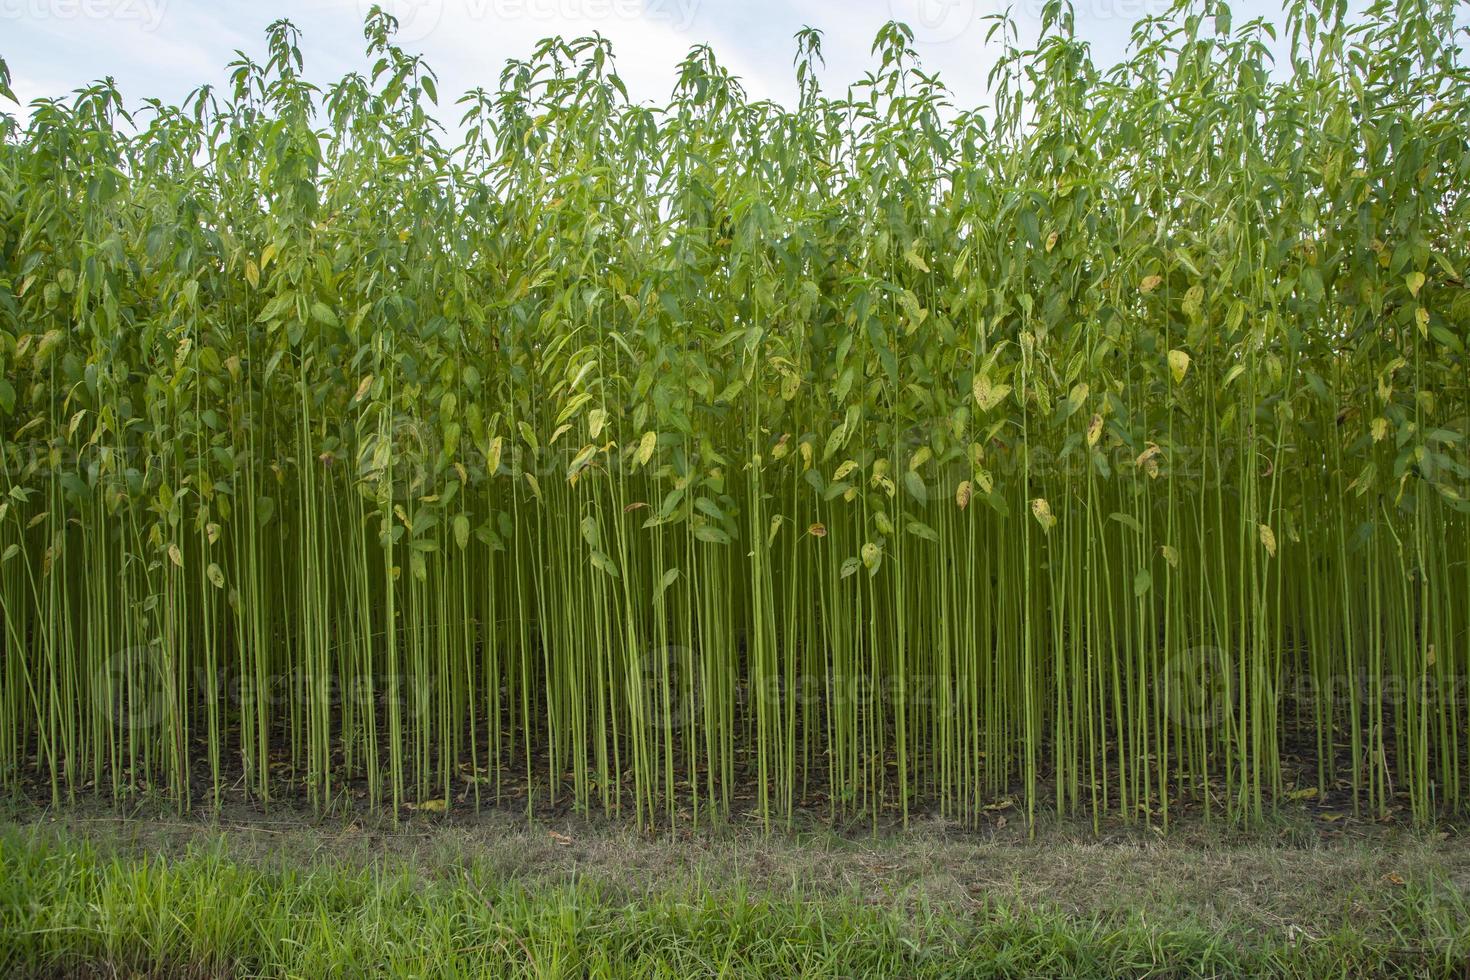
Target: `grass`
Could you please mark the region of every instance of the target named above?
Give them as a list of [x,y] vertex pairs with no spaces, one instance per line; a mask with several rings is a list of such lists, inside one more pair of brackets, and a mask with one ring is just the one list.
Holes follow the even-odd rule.
[[[253,820],[225,826],[138,816],[121,824],[73,815],[56,823],[33,814],[0,830],[0,973],[44,976],[67,970],[164,976],[1099,976],[1462,976],[1470,962],[1470,856],[1461,843],[1417,835],[1284,846],[1282,837],[1104,844],[1089,835],[1042,846],[917,830],[899,838],[851,840],[820,832],[792,838],[726,832],[648,837],[616,824],[448,826],[427,817],[407,828]],[[935,886],[941,873],[973,877],[958,891]]]

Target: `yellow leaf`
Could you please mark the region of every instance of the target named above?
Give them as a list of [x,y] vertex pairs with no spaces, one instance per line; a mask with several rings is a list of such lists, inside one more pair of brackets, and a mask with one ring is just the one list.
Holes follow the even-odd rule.
[[253,260],[247,260],[244,269],[245,277],[252,289],[257,288],[259,283],[259,268]]
[[921,446],[912,456],[909,463],[909,471],[916,471],[932,456],[932,452],[928,446]]
[[447,806],[445,800],[440,798],[425,801],[419,804],[417,809],[423,812],[440,813],[445,812]]
[[1176,548],[1164,544],[1161,548],[1161,552],[1167,563],[1172,567],[1177,568],[1179,560],[1179,554]]
[[1268,524],[1260,523],[1258,529],[1259,537],[1269,556],[1275,557],[1277,549],[1277,542],[1273,531]]
[[957,487],[955,498],[957,506],[962,510],[966,508],[971,499],[973,490],[971,482],[967,480],[960,482]]
[[1044,530],[1048,531],[1056,524],[1056,520],[1046,499],[1038,497],[1031,501],[1032,514]]
[[1378,443],[1386,436],[1388,427],[1388,421],[1382,417],[1378,417],[1371,422],[1370,429],[1373,441]]
[[812,523],[808,529],[808,533],[812,536],[820,538],[825,537],[827,533],[825,525],[818,523]]
[[1144,466],[1155,459],[1162,452],[1158,444],[1148,443],[1146,449],[1136,457],[1135,462],[1136,467]]
[[1319,795],[1319,788],[1314,786],[1292,791],[1287,794],[1289,799],[1299,801],[1313,799]]
[[183,560],[181,551],[176,543],[171,543],[168,547],[167,552],[169,559],[178,567],[183,567]]
[[1430,315],[1427,309],[1420,307],[1415,312],[1416,322],[1421,335],[1426,338],[1429,336],[1429,328]]
[[1155,290],[1163,281],[1162,277],[1158,275],[1150,275],[1142,280],[1138,286],[1141,293],[1148,294]]
[[651,460],[657,444],[657,433],[649,429],[643,434],[635,454],[634,463],[635,467],[646,465]]
[[592,458],[596,451],[596,446],[589,444],[580,449],[568,467],[568,477],[569,479],[577,475],[587,464]]
[[1054,249],[1059,237],[1057,232],[1053,231],[1048,236],[1045,245],[1045,250],[1048,254]]
[[219,565],[211,562],[206,569],[206,577],[213,586],[217,588],[223,588],[225,581],[223,572]]
[[917,254],[917,242],[907,250],[904,257],[910,265],[921,272],[929,273],[930,269],[922,258]]
[[1405,282],[1412,296],[1417,297],[1425,282],[1425,275],[1421,272],[1416,271],[1405,276]]
[[596,440],[606,424],[607,412],[601,408],[594,408],[589,413],[588,417],[590,438]]
[[1095,446],[1099,440],[1103,427],[1103,419],[1100,414],[1094,413],[1089,423],[1086,438],[1088,446]]
[[975,399],[983,411],[988,412],[996,406],[1010,393],[1011,389],[1009,385],[994,385],[986,374],[981,373],[975,376],[972,385],[972,392]]
[[488,449],[486,465],[488,473],[493,476],[498,470],[501,461],[503,450],[503,437],[497,436],[490,441]]
[[1171,374],[1176,385],[1182,382],[1190,366],[1191,359],[1189,354],[1183,350],[1173,349],[1168,352],[1167,357]]

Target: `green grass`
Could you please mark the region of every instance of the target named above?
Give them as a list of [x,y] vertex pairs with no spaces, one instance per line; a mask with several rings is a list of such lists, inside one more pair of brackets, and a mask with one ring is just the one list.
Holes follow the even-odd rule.
[[129,974],[294,977],[371,976],[1095,976],[1100,975],[1461,976],[1470,964],[1470,911],[1458,890],[1431,879],[1406,881],[1377,917],[1319,932],[1283,924],[1276,929],[1200,925],[1187,916],[1086,914],[1045,903],[1022,903],[982,896],[962,907],[922,899],[906,907],[840,892],[818,895],[728,881],[702,886],[621,890],[598,878],[517,882],[475,858],[422,862],[387,858],[363,864],[310,854],[321,836],[306,829],[276,837],[276,859],[241,857],[228,837],[157,850],[108,846],[44,825],[7,824],[0,832],[0,972],[9,977],[65,971]]

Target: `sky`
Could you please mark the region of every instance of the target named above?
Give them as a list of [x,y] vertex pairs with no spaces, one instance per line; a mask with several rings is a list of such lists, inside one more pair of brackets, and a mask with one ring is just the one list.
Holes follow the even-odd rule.
[[[673,85],[675,65],[692,46],[707,43],[754,97],[794,101],[793,34],[806,25],[823,31],[824,87],[839,92],[874,66],[870,46],[879,27],[893,18],[910,24],[924,68],[938,72],[962,107],[986,104],[985,78],[996,52],[985,44],[986,18],[1001,11],[1006,0],[522,0],[376,0],[400,19],[399,43],[423,54],[440,77],[441,119],[451,123],[453,97],[475,86],[493,87],[506,58],[527,56],[537,40],[550,35],[581,36],[597,30],[612,41],[619,71],[635,100],[664,102]],[[264,28],[284,16],[300,27],[308,77],[321,84],[366,66],[361,22],[375,0],[0,0],[0,57],[8,61],[16,94],[23,104],[36,97],[60,96],[93,79],[113,76],[130,107],[151,96],[173,103],[202,83],[222,84],[236,49],[258,57],[264,50]],[[1125,55],[1131,27],[1138,18],[1167,10],[1168,0],[1074,0],[1079,35],[1092,44],[1096,61],[1110,64]],[[1036,35],[1043,0],[1009,0],[1023,40]],[[1237,25],[1257,15],[1281,17],[1281,4],[1243,0],[1233,6]]]

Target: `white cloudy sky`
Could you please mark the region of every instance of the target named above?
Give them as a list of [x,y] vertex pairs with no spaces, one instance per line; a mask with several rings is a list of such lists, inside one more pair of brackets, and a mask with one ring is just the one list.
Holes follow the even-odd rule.
[[[887,19],[909,22],[925,67],[938,71],[963,106],[985,103],[985,76],[994,54],[985,44],[985,17],[1003,9],[1006,0],[385,0],[383,6],[401,17],[403,46],[422,51],[440,76],[443,102],[476,85],[492,86],[505,58],[526,55],[537,39],[554,34],[576,36],[598,31],[613,41],[620,72],[636,100],[662,100],[672,85],[674,65],[693,44],[708,43],[754,95],[789,101],[794,95],[792,34],[807,24],[825,32],[826,85],[839,89],[869,68],[871,38]],[[361,23],[373,0],[0,0],[0,54],[9,64],[19,99],[61,95],[94,78],[114,76],[130,105],[152,95],[173,102],[199,84],[224,82],[224,67],[238,48],[255,55],[264,50],[263,30],[274,18],[289,17],[303,32],[308,75],[321,82],[365,66]],[[1166,10],[1168,0],[1075,0],[1078,28],[1100,61],[1114,61],[1124,53],[1133,21]],[[1035,34],[1042,0],[1008,0],[1024,37]],[[1258,15],[1281,17],[1281,6],[1260,0],[1242,0],[1234,6],[1236,24]]]

